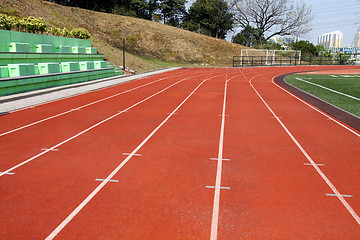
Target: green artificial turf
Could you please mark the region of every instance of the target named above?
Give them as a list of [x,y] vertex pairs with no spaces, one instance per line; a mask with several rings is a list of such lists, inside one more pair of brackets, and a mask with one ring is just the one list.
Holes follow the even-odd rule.
[[294,74],[286,77],[285,81],[290,84],[327,102],[338,107],[359,117],[360,117],[360,101],[322,88],[311,84],[300,81],[295,78],[297,78],[313,83],[317,84],[322,86],[354,97],[360,99],[360,75],[321,75],[299,74]]

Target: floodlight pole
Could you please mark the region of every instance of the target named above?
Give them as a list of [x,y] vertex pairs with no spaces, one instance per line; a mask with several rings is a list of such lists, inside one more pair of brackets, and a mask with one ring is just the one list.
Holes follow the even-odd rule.
[[123,70],[125,73],[125,37],[123,37]]

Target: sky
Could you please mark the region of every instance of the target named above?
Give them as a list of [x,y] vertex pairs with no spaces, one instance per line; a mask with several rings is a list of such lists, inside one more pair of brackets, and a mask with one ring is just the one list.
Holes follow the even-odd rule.
[[310,26],[313,30],[303,39],[310,41],[316,45],[318,36],[322,34],[338,30],[344,33],[343,40],[343,46],[348,45],[352,45],[355,35],[358,30],[360,26],[360,0],[303,0],[304,3],[311,6],[314,18]]
[[[352,45],[354,38],[357,31],[360,26],[360,0],[293,0],[298,2],[302,1],[309,6],[311,6],[314,19],[309,26],[313,29],[306,35],[301,38],[303,40],[307,40],[317,45],[317,40],[319,35],[330,32],[340,30],[344,35],[343,42],[343,46],[348,45]],[[227,36],[226,40],[231,41],[232,36],[241,31],[241,28],[235,28],[233,32],[229,32]],[[188,0],[187,7],[191,6],[191,4],[196,0]]]

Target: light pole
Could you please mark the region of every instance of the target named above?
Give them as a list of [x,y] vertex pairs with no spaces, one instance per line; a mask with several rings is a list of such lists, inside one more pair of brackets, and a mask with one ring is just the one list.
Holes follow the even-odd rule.
[[125,35],[123,38],[123,70],[125,73]]
[[297,62],[297,52],[298,40],[298,36],[296,36],[296,45],[295,49],[296,47],[295,52],[295,67],[297,65],[296,60]]

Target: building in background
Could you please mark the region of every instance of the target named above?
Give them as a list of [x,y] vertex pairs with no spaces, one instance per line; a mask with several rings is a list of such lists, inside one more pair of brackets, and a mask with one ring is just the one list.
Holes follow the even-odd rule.
[[343,33],[339,31],[336,31],[332,32],[323,34],[318,37],[318,43],[319,45],[323,45],[326,48],[324,49],[335,48],[341,48],[343,43]]
[[360,28],[359,26],[357,33],[355,35],[353,45],[354,43],[354,48],[360,49]]

